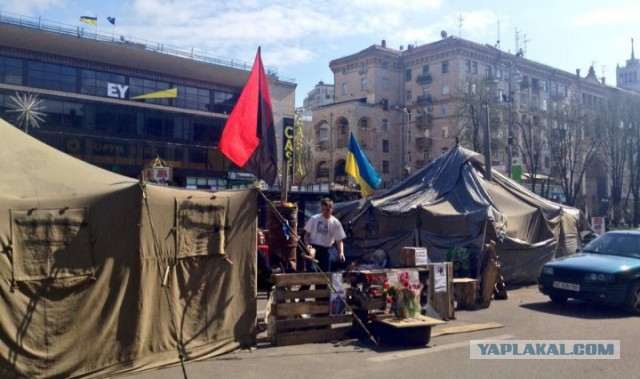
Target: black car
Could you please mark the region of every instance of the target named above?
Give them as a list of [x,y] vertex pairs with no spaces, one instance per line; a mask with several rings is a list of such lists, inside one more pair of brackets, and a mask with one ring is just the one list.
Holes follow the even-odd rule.
[[555,302],[564,302],[569,298],[598,302],[614,305],[622,305],[635,314],[640,314],[640,231],[610,231],[598,237],[592,241],[576,254],[560,258],[544,264],[540,272],[538,280],[539,290]]

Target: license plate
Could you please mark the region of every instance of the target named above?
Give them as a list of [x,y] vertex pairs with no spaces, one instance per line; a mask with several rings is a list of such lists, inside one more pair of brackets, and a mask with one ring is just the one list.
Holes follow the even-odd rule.
[[578,284],[555,281],[553,283],[553,287],[556,288],[573,291],[578,292],[580,291],[580,285]]

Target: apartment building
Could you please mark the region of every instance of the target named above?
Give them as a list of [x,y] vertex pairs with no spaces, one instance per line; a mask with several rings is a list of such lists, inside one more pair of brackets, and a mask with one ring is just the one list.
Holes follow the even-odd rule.
[[[463,93],[476,91],[478,86],[489,87],[493,102],[505,111],[491,126],[491,135],[496,147],[492,152],[493,168],[506,173],[512,165],[520,165],[521,159],[516,146],[521,137],[521,128],[515,126],[526,122],[534,128],[547,121],[544,116],[556,104],[577,98],[584,106],[595,107],[608,97],[612,88],[596,77],[592,66],[586,76],[581,76],[580,70],[571,73],[524,58],[522,52],[511,54],[491,45],[485,45],[451,36],[423,45],[392,48],[383,41],[354,54],[331,61],[330,68],[334,74],[335,103],[316,109],[313,114],[313,133],[318,145],[314,176],[318,182],[348,183],[348,179],[344,172],[349,135],[353,132],[367,156],[383,179],[383,186],[388,187],[424,166],[460,141],[467,148],[469,127],[459,116]],[[542,173],[549,175],[553,172],[552,162],[547,148],[541,152]]]

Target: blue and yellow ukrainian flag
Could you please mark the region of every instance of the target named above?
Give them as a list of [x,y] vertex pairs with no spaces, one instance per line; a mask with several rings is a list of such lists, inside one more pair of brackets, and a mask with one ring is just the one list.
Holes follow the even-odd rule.
[[367,159],[354,137],[353,133],[351,133],[345,171],[353,177],[360,186],[363,197],[370,196],[382,181],[373,167]]

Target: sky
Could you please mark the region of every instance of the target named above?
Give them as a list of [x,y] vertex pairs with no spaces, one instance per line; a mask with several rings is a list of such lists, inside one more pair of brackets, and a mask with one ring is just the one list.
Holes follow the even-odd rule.
[[[592,64],[598,77],[604,76],[608,84],[615,85],[615,67],[624,64],[631,56],[632,37],[636,40],[636,57],[640,57],[640,0],[500,0],[252,0],[3,0],[0,5],[0,12],[14,16],[39,17],[43,20],[67,25],[72,28],[89,26],[78,21],[80,16],[98,17],[98,31],[198,52],[217,57],[252,63],[258,47],[261,47],[263,63],[269,69],[275,69],[280,77],[294,80],[296,84],[296,106],[301,106],[304,98],[318,82],[333,83],[333,74],[329,68],[329,61],[356,53],[383,40],[392,48],[414,44],[421,45],[439,40],[442,31],[477,43],[495,45],[499,41],[500,50],[513,53],[522,47],[525,58],[573,73],[579,68],[584,77]],[[114,27],[107,20],[108,16],[117,19]]]

